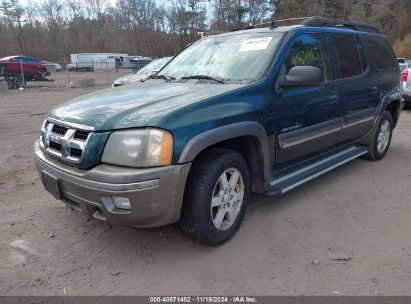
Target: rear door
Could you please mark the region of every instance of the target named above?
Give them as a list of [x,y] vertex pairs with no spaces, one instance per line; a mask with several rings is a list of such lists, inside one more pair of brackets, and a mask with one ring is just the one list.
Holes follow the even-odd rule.
[[348,143],[366,134],[372,127],[376,114],[380,93],[378,75],[374,71],[366,55],[362,42],[356,34],[332,34],[333,39],[337,56],[337,62],[339,78],[340,98],[343,104],[343,108],[344,122],[341,134],[338,140],[340,144]]
[[[378,74],[378,84],[380,91],[380,96],[384,96],[386,93],[398,90],[397,88],[400,81],[400,77],[399,68],[398,64],[396,60],[396,56],[390,44],[387,39],[380,35],[369,35],[364,39],[367,43],[369,53],[373,59],[373,65],[375,66],[376,74]],[[411,88],[411,87],[408,83],[407,87]]]
[[333,148],[336,143],[342,124],[342,110],[338,95],[338,88],[335,78],[335,72],[333,68],[333,56],[328,35],[324,33],[305,33],[298,36],[293,43],[285,60],[280,77],[286,75],[293,66],[312,66],[317,67],[323,72],[323,80],[320,84],[307,87],[300,87],[284,89],[278,94],[275,109],[277,132],[277,139],[276,160],[272,169],[276,171],[290,167]]

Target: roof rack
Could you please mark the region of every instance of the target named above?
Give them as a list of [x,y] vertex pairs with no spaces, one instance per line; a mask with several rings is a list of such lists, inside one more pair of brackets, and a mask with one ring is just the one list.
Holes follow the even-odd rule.
[[274,20],[266,22],[255,24],[251,24],[247,27],[244,29],[248,29],[260,27],[264,27],[268,25],[270,25],[270,28],[273,29],[277,27],[277,23],[297,23],[297,24],[303,21],[314,18],[321,18],[317,16],[314,17],[301,17],[282,19]]
[[359,31],[381,34],[381,31],[376,27],[368,24],[352,21],[336,19],[333,19],[325,18],[317,16],[318,17],[312,17],[308,18],[302,22],[300,23],[307,26],[329,26],[342,27],[346,27]]
[[274,20],[257,24],[251,24],[244,28],[239,28],[231,30],[232,31],[244,30],[249,29],[253,29],[259,27],[266,27],[269,25],[270,29],[274,29],[278,27],[277,23],[290,23],[287,25],[298,24],[308,26],[322,26],[341,27],[345,27],[359,31],[381,34],[383,33],[376,27],[372,25],[367,24],[354,21],[335,19],[326,18],[319,16],[311,16],[309,17],[300,17],[284,19]]

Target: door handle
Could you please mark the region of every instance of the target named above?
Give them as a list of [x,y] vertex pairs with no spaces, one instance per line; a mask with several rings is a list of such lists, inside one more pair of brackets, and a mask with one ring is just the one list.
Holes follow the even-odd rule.
[[339,99],[338,95],[333,95],[327,98],[329,104],[334,104],[338,103]]
[[371,93],[374,94],[379,93],[379,88],[377,86],[373,86],[372,88],[371,86]]

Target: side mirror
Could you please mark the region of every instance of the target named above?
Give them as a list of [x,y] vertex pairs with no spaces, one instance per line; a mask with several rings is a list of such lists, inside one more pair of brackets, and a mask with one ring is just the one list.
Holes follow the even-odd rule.
[[319,68],[311,66],[297,66],[292,68],[289,72],[279,84],[280,87],[283,88],[302,87],[316,85],[321,83],[323,77],[322,72]]

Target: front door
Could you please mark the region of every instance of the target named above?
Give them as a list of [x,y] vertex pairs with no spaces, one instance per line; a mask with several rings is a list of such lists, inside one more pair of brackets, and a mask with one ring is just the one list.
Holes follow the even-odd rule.
[[329,40],[326,33],[306,33],[297,37],[288,53],[279,77],[286,75],[293,66],[312,66],[317,67],[323,72],[323,80],[320,84],[306,87],[283,89],[279,93],[275,110],[277,130],[277,144],[275,160],[272,170],[277,172],[302,162],[334,147],[342,126],[342,106],[338,94],[338,87],[335,81],[335,72],[333,68],[333,58]]

